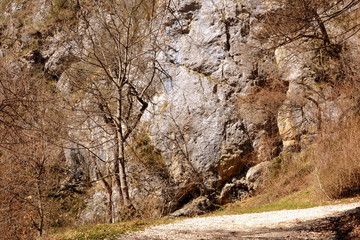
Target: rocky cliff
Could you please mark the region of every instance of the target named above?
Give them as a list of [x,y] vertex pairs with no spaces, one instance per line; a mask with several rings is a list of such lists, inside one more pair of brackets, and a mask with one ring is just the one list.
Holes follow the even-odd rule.
[[[270,160],[284,151],[300,151],[312,142],[325,123],[338,121],[354,111],[358,103],[357,97],[348,92],[342,92],[331,83],[321,78],[318,62],[318,50],[294,52],[297,42],[264,50],[269,42],[260,36],[264,31],[264,16],[278,7],[269,1],[247,0],[238,1],[232,0],[175,0],[159,4],[166,10],[159,24],[161,30],[160,43],[161,53],[157,59],[167,77],[161,81],[163,86],[152,100],[152,105],[143,121],[154,148],[164,161],[161,169],[166,171],[166,180],[143,162],[130,161],[127,172],[130,177],[130,195],[140,207],[146,199],[157,199],[163,205],[170,206],[167,211],[181,207],[192,199],[202,195],[221,203],[244,197],[256,187]],[[11,56],[10,49],[20,52],[20,59],[27,66],[44,71],[50,80],[57,81],[58,88],[67,95],[72,93],[63,74],[76,60],[74,50],[63,32],[64,23],[77,28],[76,5],[56,5],[59,15],[53,16],[54,6],[45,1],[35,1],[40,10],[37,14],[25,13],[30,7],[26,0],[5,4],[6,22],[2,23],[0,30],[3,35],[16,37],[14,41],[2,42],[0,56]],[[84,170],[92,161],[89,154],[79,149],[79,145],[71,145],[65,155],[78,171],[87,172],[93,181],[96,177],[92,170]],[[97,187],[82,217],[91,219],[104,210],[106,196],[99,194],[101,187]],[[354,61],[360,50],[359,34],[355,34],[346,44],[344,52],[348,61]],[[112,146],[97,150],[105,162],[111,160],[112,154],[105,154]],[[338,33],[340,26],[328,23],[329,32],[334,35]],[[101,134],[101,129],[93,125],[93,131],[86,134]],[[335,75],[340,72],[329,67],[327,71]],[[102,205],[103,209],[97,210],[93,206]],[[32,23],[21,22],[34,18]],[[15,16],[24,16],[20,20]]]
[[[184,181],[192,171],[202,177],[206,186],[218,193],[223,186],[227,188],[238,180],[244,179],[247,170],[255,164],[272,159],[282,151],[300,151],[313,141],[317,134],[326,123],[335,122],[352,113],[357,103],[333,84],[319,79],[321,66],[316,66],[318,62],[317,49],[301,52],[297,42],[283,47],[279,47],[264,51],[267,41],[259,37],[264,29],[263,17],[277,7],[269,1],[174,1],[169,6],[171,12],[164,23],[164,53],[162,61],[170,76],[166,83],[166,92],[159,97],[155,110],[155,116],[151,130],[152,138],[164,155],[173,175],[177,181]],[[359,51],[358,36],[346,45],[355,52]],[[336,34],[336,22],[327,26],[332,34]],[[339,71],[326,66],[329,75],[335,74]],[[355,55],[344,52],[349,61],[353,61]],[[307,43],[310,50],[313,43]],[[247,190],[252,185],[247,182]]]
[[245,171],[257,162],[269,160],[262,152],[267,138],[273,138],[277,133],[277,128],[273,116],[260,109],[256,110],[246,102],[241,103],[240,99],[252,93],[266,78],[266,69],[261,65],[272,59],[259,51],[260,42],[256,39],[256,33],[259,29],[257,17],[266,7],[257,4],[253,5],[249,2],[221,1],[181,1],[172,3],[169,7],[173,10],[164,23],[164,53],[161,60],[165,69],[169,72],[170,77],[165,84],[166,91],[159,97],[155,107],[155,115],[151,129],[152,138],[155,144],[162,152],[176,181],[184,181],[192,175],[201,176],[207,188],[217,191],[226,183],[245,176]]

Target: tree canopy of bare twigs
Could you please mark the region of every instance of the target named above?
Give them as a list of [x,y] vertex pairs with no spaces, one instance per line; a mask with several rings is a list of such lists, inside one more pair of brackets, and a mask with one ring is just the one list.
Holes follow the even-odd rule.
[[3,238],[10,239],[33,239],[36,235],[41,236],[55,218],[53,214],[58,211],[52,201],[54,200],[50,195],[57,192],[60,187],[60,171],[62,164],[60,160],[62,149],[51,143],[57,140],[54,126],[47,121],[49,114],[54,121],[55,115],[50,107],[56,98],[51,97],[53,89],[40,74],[35,74],[25,69],[18,69],[3,59],[0,69],[0,193],[0,233]]
[[[157,41],[159,32],[157,5],[157,1],[151,0],[132,0],[126,1],[112,0],[94,1],[80,1],[79,26],[76,30],[68,30],[71,40],[69,44],[76,51],[75,56],[79,61],[66,73],[73,92],[74,100],[69,104],[73,105],[81,122],[87,122],[90,127],[101,129],[105,135],[83,147],[93,152],[95,164],[107,161],[107,172],[97,168],[97,173],[108,191],[109,205],[111,208],[112,182],[114,182],[121,197],[121,205],[128,209],[134,209],[129,193],[126,169],[126,147],[157,90],[162,69],[157,60],[159,49]],[[94,148],[110,143],[114,158],[109,161],[95,154]]]
[[[338,44],[360,31],[359,12],[359,0],[343,0],[339,1],[335,0],[272,0],[273,5],[276,6],[273,10],[264,15],[262,19],[266,25],[262,37],[267,38],[270,42],[272,47],[279,47],[300,40],[306,42],[310,40],[315,40],[323,47],[334,44]],[[330,28],[338,28],[337,31],[329,31]]]

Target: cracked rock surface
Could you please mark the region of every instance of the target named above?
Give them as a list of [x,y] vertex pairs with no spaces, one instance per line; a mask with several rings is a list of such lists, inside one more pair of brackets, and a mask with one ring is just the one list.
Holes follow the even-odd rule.
[[[155,118],[152,122],[151,129],[152,139],[160,150],[167,161],[175,180],[180,181],[186,179],[191,167],[206,179],[205,184],[210,188],[218,188],[234,176],[238,175],[247,167],[249,155],[261,145],[261,135],[267,135],[267,131],[261,131],[255,127],[256,123],[250,114],[246,122],[237,113],[239,96],[245,95],[258,81],[258,60],[254,57],[259,55],[259,50],[255,47],[259,44],[253,35],[258,31],[256,19],[259,10],[246,2],[213,0],[213,1],[192,0],[182,1],[171,1],[169,7],[171,11],[164,23],[163,46],[163,53],[159,61],[171,77],[164,82],[166,91],[158,98],[154,108]],[[268,123],[265,117],[257,121],[260,126]]]

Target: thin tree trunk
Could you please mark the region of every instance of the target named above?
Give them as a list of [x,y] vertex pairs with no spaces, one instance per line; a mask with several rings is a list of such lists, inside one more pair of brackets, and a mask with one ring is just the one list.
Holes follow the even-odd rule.
[[108,217],[107,221],[110,223],[113,223],[114,221],[114,217],[113,219],[114,213],[113,215],[114,210],[113,210],[112,187],[111,179],[109,179],[110,182],[107,181],[101,172],[102,171],[97,170],[97,174],[100,176],[101,180],[105,187],[107,194],[108,201],[107,204],[107,213]]
[[113,212],[113,206],[112,193],[112,189],[107,188],[107,193],[108,201],[107,205],[108,211],[108,222],[110,223],[114,223]]
[[317,14],[316,10],[312,10],[313,15],[316,21],[321,32],[322,38],[324,42],[324,44],[325,46],[330,45],[331,41],[330,43],[330,38],[327,31],[323,21],[320,17],[318,13]]
[[122,197],[122,200],[120,197],[120,204],[124,205],[126,209],[131,210],[135,209],[130,199],[128,186],[127,179],[125,171],[125,142],[124,135],[122,127],[122,89],[118,89],[118,95],[119,93],[117,104],[118,104],[117,109],[116,117],[114,122],[116,139],[115,140],[116,145],[115,156],[116,162],[115,171],[118,172],[118,177],[119,181],[117,180],[118,189],[119,193]]
[[37,176],[36,186],[37,202],[38,200],[37,207],[37,211],[39,216],[39,220],[37,224],[33,219],[34,223],[37,227],[37,230],[40,238],[42,237],[44,230],[44,223],[45,217],[44,208],[43,195],[41,187],[41,182],[43,182],[44,170],[45,166],[45,158],[43,155],[39,163],[37,171],[38,171]]
[[42,200],[41,192],[39,184],[39,178],[37,182],[36,181],[37,197],[38,198],[37,200],[38,202],[37,211],[39,215],[39,221],[40,222],[36,223],[35,219],[32,220],[34,225],[36,228],[38,232],[39,237],[41,238],[43,234],[44,222],[44,212]]
[[107,201],[108,215],[108,221],[109,223],[113,223],[114,222],[113,213],[114,212],[113,207],[112,192],[112,188],[111,184],[110,184],[104,179],[102,180],[105,186],[107,193],[108,203]]
[[125,171],[125,161],[124,146],[124,142],[119,139],[118,142],[118,159],[117,157],[119,171],[120,183],[120,187],[119,191],[121,192],[123,199],[122,199],[124,204],[126,208],[130,210],[134,210],[134,207],[130,199],[128,186],[127,179]]
[[[123,195],[121,189],[120,171],[120,166],[118,162],[119,156],[119,147],[118,135],[116,139],[115,142],[116,146],[115,153],[115,157],[116,161],[114,163],[114,169],[116,185],[119,191],[119,201],[120,206],[124,204],[123,199]],[[117,135],[119,134],[115,134]]]

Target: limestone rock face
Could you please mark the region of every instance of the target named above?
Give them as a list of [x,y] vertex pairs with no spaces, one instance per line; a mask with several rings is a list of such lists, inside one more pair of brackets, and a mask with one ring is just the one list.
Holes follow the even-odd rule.
[[[356,101],[351,100],[332,86],[319,80],[319,74],[314,67],[315,51],[293,52],[297,45],[278,48],[265,54],[259,51],[259,46],[263,46],[258,37],[262,27],[260,17],[276,6],[269,1],[246,0],[240,1],[222,1],[188,0],[186,1],[173,1],[168,7],[173,11],[164,19],[162,42],[163,52],[159,59],[165,71],[170,75],[164,82],[164,93],[158,97],[153,110],[154,116],[151,126],[151,135],[156,147],[160,149],[176,181],[181,182],[195,174],[202,176],[206,185],[217,191],[234,177],[242,175],[250,166],[249,162],[255,159],[260,162],[269,160],[282,150],[297,151],[312,142],[324,123],[337,122],[353,108]],[[284,97],[277,103],[271,96],[259,95],[252,101],[238,101],[255,94],[262,88],[266,88],[266,82],[270,75],[267,68],[277,69],[276,77],[286,85]],[[258,97],[266,98],[262,106],[257,105]],[[272,104],[280,105],[272,114],[270,109]],[[269,139],[276,139],[280,140],[269,144]],[[358,49],[358,43],[353,43],[353,49]]]
[[[278,67],[283,67],[282,78],[289,83],[286,99],[278,111],[277,120],[278,129],[282,139],[284,151],[299,151],[311,143],[315,139],[317,134],[326,127],[326,124],[335,124],[341,121],[345,117],[354,113],[355,106],[358,101],[356,96],[352,97],[350,91],[336,87],[332,83],[328,83],[319,79],[320,75],[316,71],[316,56],[308,53],[294,56],[291,57],[292,66],[286,59],[278,60]],[[328,69],[329,74],[338,74],[332,69]],[[274,53],[278,59],[280,50]],[[355,49],[359,49],[358,44],[354,44]]]
[[[261,16],[275,7],[272,1],[260,0],[163,0],[159,6],[165,6],[167,14],[158,24],[162,31],[159,37],[161,52],[158,56],[159,65],[168,77],[163,80],[163,90],[153,99],[151,109],[143,119],[144,125],[149,125],[149,133],[154,147],[161,153],[168,176],[154,174],[154,168],[129,159],[127,172],[131,197],[139,209],[148,207],[150,200],[166,206],[180,192],[182,196],[169,209],[180,207],[202,194],[208,197],[195,200],[192,205],[199,210],[182,210],[174,215],[186,215],[203,212],[209,205],[209,199],[214,196],[221,203],[243,198],[258,187],[272,157],[282,151],[297,151],[312,142],[325,123],[338,121],[355,108],[360,101],[358,96],[351,96],[351,92],[340,92],[330,84],[320,81],[313,63],[315,57],[313,51],[293,55],[290,47],[280,47],[273,51],[261,52],[262,43],[258,36],[262,29]],[[10,50],[21,53],[21,64],[43,71],[49,76],[49,80],[56,80],[58,88],[65,96],[71,96],[71,87],[66,80],[66,70],[75,60],[77,51],[60,26],[41,33],[35,24],[45,20],[50,6],[47,0],[32,0],[39,11],[34,12],[33,30],[26,32],[17,18],[10,19],[6,25],[0,27],[0,34],[17,40],[13,42],[6,41],[0,45],[0,57],[5,57]],[[74,181],[94,180],[96,176],[93,160],[77,146],[70,145],[65,152]],[[97,185],[91,201],[87,202],[88,206],[82,214],[85,222],[104,217],[100,214],[106,206],[106,193]],[[258,89],[267,89],[267,82],[273,71],[277,78],[286,85],[284,98],[276,103],[272,96],[262,92]],[[81,144],[86,146],[87,142],[100,139],[106,142],[104,129],[95,126],[90,126],[91,131],[86,133],[74,132],[72,138],[83,138]],[[94,150],[106,163],[113,160],[113,148],[111,144],[99,147]],[[347,46],[353,56],[360,56],[360,37],[354,37]],[[23,9],[25,5],[14,1],[4,16],[9,16]],[[202,183],[209,192],[204,193],[197,189]],[[35,43],[37,49],[25,49]],[[96,19],[92,19],[91,23],[96,30]],[[270,110],[275,103],[279,105],[274,111]],[[80,99],[80,104],[86,104],[86,99]],[[101,120],[97,119],[95,123],[99,124]],[[277,139],[270,143],[268,139]],[[261,163],[254,167],[254,162]]]
[[256,85],[260,78],[261,67],[256,56],[261,56],[255,46],[259,44],[254,37],[254,33],[258,29],[255,15],[263,11],[263,7],[258,9],[251,1],[242,3],[238,1],[193,1],[176,1],[170,6],[174,11],[164,22],[164,32],[163,41],[164,51],[160,60],[170,77],[164,82],[164,93],[159,97],[154,109],[155,116],[151,128],[152,138],[156,145],[162,152],[176,180],[180,181],[188,176],[188,172],[192,171],[203,176],[207,186],[216,188],[234,176],[239,175],[247,166],[250,156],[261,144],[261,135],[268,134],[257,127],[267,124],[267,119],[265,115],[260,117],[256,123],[252,112],[243,113],[240,117],[238,98],[247,94]]

